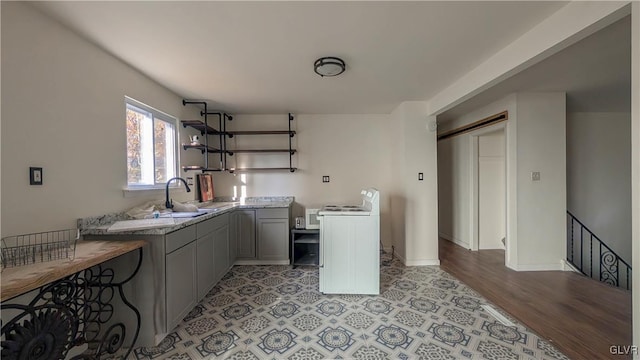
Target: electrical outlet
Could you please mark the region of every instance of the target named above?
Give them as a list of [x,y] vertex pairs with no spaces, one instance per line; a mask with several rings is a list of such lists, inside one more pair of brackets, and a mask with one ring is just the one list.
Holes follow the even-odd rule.
[[322,182],[325,183],[329,183],[330,181],[330,177],[328,176],[323,176],[322,178]]
[[187,183],[189,186],[193,186],[194,184],[193,177],[187,177]]
[[535,172],[531,172],[531,180],[534,181],[540,181],[541,179],[541,175],[539,171],[533,171]]
[[418,173],[418,179],[419,181],[423,181],[424,180],[424,176],[422,172]]

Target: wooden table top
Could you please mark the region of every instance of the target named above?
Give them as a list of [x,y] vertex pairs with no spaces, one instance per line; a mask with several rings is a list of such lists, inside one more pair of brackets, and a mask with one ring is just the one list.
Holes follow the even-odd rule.
[[77,242],[75,256],[73,260],[66,259],[32,264],[4,269],[0,275],[0,302],[28,292],[47,284],[104,262],[142,247],[147,243],[143,240],[123,241],[85,241],[81,240]]

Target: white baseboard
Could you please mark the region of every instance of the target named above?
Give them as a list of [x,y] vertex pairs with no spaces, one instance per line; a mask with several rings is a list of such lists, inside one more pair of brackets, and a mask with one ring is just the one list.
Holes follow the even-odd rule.
[[564,271],[562,263],[552,264],[530,264],[524,265],[508,266],[516,271]]
[[288,260],[236,260],[234,264],[235,265],[290,265],[290,261]]
[[405,266],[439,266],[440,264],[440,260],[438,259],[435,259],[431,260],[410,260],[404,261]]
[[471,248],[469,244],[456,238],[443,233],[438,233],[439,237],[440,237],[456,244],[466,249],[468,249],[470,250]]
[[562,270],[565,271],[571,271],[579,273],[582,273],[570,263],[566,260],[562,259],[564,260],[561,260],[562,266]]
[[407,260],[403,257],[397,252],[396,252],[394,256],[396,258],[402,262],[405,266],[423,266],[440,265],[440,261],[438,259],[434,260]]

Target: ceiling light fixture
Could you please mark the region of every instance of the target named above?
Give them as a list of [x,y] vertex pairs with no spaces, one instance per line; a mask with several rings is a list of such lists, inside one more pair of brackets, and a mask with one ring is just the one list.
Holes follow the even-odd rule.
[[345,63],[342,59],[335,57],[322,57],[315,61],[314,66],[314,71],[319,75],[323,77],[327,77],[336,76],[342,74],[345,70]]

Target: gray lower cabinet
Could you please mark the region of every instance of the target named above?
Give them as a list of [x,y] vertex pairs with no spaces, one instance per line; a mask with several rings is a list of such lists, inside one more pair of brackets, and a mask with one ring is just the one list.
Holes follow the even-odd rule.
[[198,300],[202,299],[224,275],[229,268],[229,223],[230,219],[228,213],[223,215],[209,219],[196,224],[196,228],[198,249],[197,259],[198,277]]
[[214,247],[213,253],[214,275],[214,284],[218,282],[226,273],[229,269],[229,226],[227,221],[227,223],[213,231]]
[[229,221],[229,228],[228,226],[229,232],[229,269],[233,266],[236,261],[238,252],[238,244],[237,233],[238,235],[237,226],[237,219],[235,212],[230,214]]
[[289,234],[288,219],[258,219],[257,222],[258,226],[257,229],[258,239],[257,237],[259,255],[258,256],[260,260],[289,260],[289,243],[288,238]]
[[289,208],[261,208],[256,210],[248,209],[238,209],[232,214],[231,225],[231,236],[237,243],[237,259],[240,264],[263,264],[288,263],[289,255],[289,224],[290,212]]
[[117,238],[134,240],[141,239],[150,242],[146,248],[140,273],[132,281],[133,298],[142,315],[139,343],[144,346],[155,346],[181,322],[184,318],[236,262],[263,263],[288,263],[289,208],[270,208],[268,209],[238,209],[197,223],[164,235],[142,235],[138,234],[116,235],[86,235],[85,240],[96,240]]
[[198,299],[202,299],[211,288],[215,285],[216,278],[214,258],[215,250],[215,241],[214,232],[211,232],[198,238],[196,242],[197,254],[197,277]]
[[270,208],[266,209],[259,209],[256,211],[257,219],[257,237],[258,259],[268,261],[288,261],[289,257],[289,216],[290,218],[289,208]]
[[235,224],[235,232],[237,244],[237,259],[256,259],[256,226],[255,224],[256,210],[237,210],[231,215],[235,217],[234,226]]
[[[143,263],[139,273],[132,281],[133,302],[140,311],[142,319],[138,344],[145,346],[155,346],[177,326],[207,293],[226,273],[235,261],[235,253],[230,248],[230,243],[235,248],[235,239],[230,238],[230,224],[232,212],[213,217],[164,235],[142,235],[138,234],[116,235],[85,235],[84,240],[103,240],[107,239],[130,240],[146,240],[150,245],[144,249]],[[243,229],[242,234],[253,233],[254,254],[255,252],[255,211],[251,210],[249,220],[243,220],[243,224],[253,229],[248,232]]]
[[197,280],[196,258],[197,248],[196,243],[194,241],[186,245],[171,252],[166,255],[166,303],[167,329],[171,330],[176,327],[197,303]]

